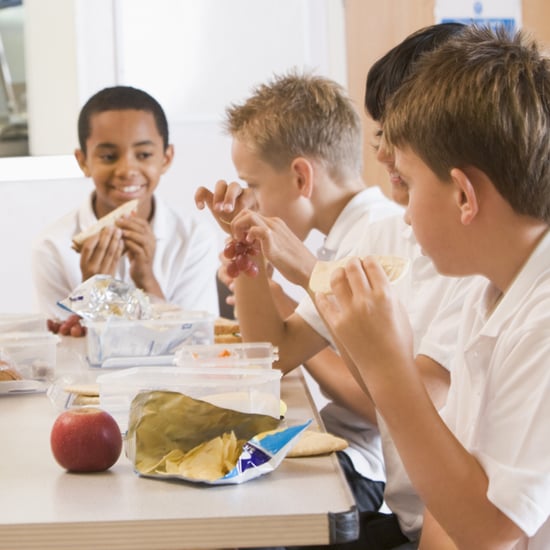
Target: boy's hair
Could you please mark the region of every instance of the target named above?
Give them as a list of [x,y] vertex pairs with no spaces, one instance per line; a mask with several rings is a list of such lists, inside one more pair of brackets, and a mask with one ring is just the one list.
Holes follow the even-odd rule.
[[164,151],[169,146],[169,140],[168,123],[165,113],[163,109],[156,99],[144,91],[130,86],[115,86],[102,89],[91,97],[88,100],[82,108],[79,115],[78,122],[78,137],[81,150],[86,154],[86,142],[90,135],[91,129],[91,117],[96,114],[108,111],[131,110],[138,110],[148,112],[153,115],[158,131],[162,138]]
[[433,50],[464,29],[465,24],[454,22],[446,22],[425,27],[408,36],[400,43],[375,62],[368,72],[366,81],[365,104],[366,110],[375,121],[380,121],[383,117],[388,99],[401,85],[408,76],[413,72],[414,64],[423,53]]
[[362,167],[362,131],[360,116],[342,87],[331,79],[312,75],[300,75],[292,72],[285,75],[275,75],[271,81],[255,87],[251,96],[243,104],[232,104],[226,110],[225,130],[233,137],[245,143],[276,169],[286,168],[298,156],[313,158],[324,163],[330,175],[337,180],[360,174]]
[[470,26],[435,50],[422,56],[415,67],[415,77],[406,81],[390,100],[384,122],[384,134],[390,145],[411,148],[441,180],[448,181],[451,169],[475,167],[485,173],[499,192],[517,213],[550,223],[550,61],[539,51],[536,42],[520,31],[511,37],[502,29],[493,30],[484,27]]

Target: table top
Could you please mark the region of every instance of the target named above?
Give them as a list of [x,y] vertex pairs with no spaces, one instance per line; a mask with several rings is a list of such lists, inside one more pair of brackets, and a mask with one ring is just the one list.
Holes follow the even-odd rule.
[[[51,428],[59,412],[44,393],[0,396],[0,550],[50,550],[77,549],[164,550],[190,548],[220,548],[256,546],[324,544],[352,540],[356,534],[358,521],[353,499],[335,455],[284,460],[274,472],[240,485],[211,486],[138,477],[124,453],[110,470],[101,473],[79,474],[65,472],[54,460],[49,442]],[[281,396],[288,406],[287,423],[292,426],[313,417],[313,425],[321,423],[300,371],[283,377]],[[60,346],[76,346],[65,338]]]

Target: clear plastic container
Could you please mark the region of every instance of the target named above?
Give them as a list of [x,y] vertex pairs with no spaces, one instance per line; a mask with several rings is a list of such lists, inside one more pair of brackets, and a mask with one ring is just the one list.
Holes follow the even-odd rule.
[[166,360],[158,362],[164,364],[173,362],[173,357],[177,348],[184,344],[212,344],[214,336],[214,316],[205,312],[196,311],[169,316],[164,318],[147,320],[127,320],[114,317],[106,321],[86,321],[87,333],[87,358],[90,365],[94,367],[124,366],[126,358],[126,366],[132,365],[132,360],[136,359],[135,363],[139,363],[139,357],[157,357],[164,356]]
[[58,336],[46,331],[40,332],[10,332],[0,333],[0,350],[7,355],[17,369],[25,379],[50,382],[54,379],[57,355],[57,345],[60,340]]
[[118,422],[123,432],[127,429],[128,417],[132,400],[140,391],[161,390],[175,391],[210,403],[222,407],[246,413],[268,414],[278,419],[280,414],[280,390],[281,372],[274,369],[221,369],[217,367],[208,367],[188,368],[155,366],[157,367],[138,367],[116,371],[98,376],[100,399],[100,406],[111,414]]
[[4,313],[0,315],[0,334],[8,332],[42,332],[47,330],[47,319],[45,315],[36,313]]
[[208,345],[185,345],[178,349],[175,355],[175,365],[182,367],[218,367],[241,368],[272,368],[273,362],[278,360],[278,348],[267,342],[253,343],[216,344]]

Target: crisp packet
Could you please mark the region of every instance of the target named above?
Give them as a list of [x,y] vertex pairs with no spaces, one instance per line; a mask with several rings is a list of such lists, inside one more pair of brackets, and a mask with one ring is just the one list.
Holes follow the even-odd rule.
[[175,479],[211,485],[240,484],[275,470],[310,421],[298,426],[279,428],[279,420],[267,415],[243,413],[219,407],[177,392],[165,391],[146,391],[138,394],[132,402],[126,441],[126,454],[133,464],[136,472],[142,476],[165,479]]
[[130,320],[151,319],[153,314],[149,298],[143,291],[130,284],[107,275],[95,275],[82,283],[66,298],[57,303],[60,307],[85,319],[92,321],[103,321],[113,317],[117,317]]

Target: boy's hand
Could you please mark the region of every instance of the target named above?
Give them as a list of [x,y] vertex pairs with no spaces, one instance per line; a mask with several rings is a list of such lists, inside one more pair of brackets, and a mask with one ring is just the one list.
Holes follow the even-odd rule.
[[258,213],[248,210],[242,210],[234,219],[231,225],[231,231],[235,240],[242,241],[252,244],[259,243],[262,254],[288,281],[307,289],[311,273],[316,262],[316,258],[280,218],[262,216]]
[[353,259],[343,268],[336,270],[331,279],[333,295],[317,294],[315,298],[319,311],[337,338],[344,346],[367,383],[369,376],[374,370],[381,375],[391,377],[395,370],[408,363],[413,356],[412,333],[407,314],[392,289],[385,273],[375,259],[368,257],[362,260]]
[[80,255],[80,267],[83,281],[97,274],[104,274],[114,276],[119,261],[122,255],[124,247],[121,230],[116,227],[106,227],[99,233],[90,237],[83,243]]
[[116,221],[116,225],[122,233],[122,240],[124,244],[124,249],[128,257],[130,265],[130,275],[137,288],[158,296],[158,284],[154,275],[153,268],[156,246],[156,238],[148,221],[136,216],[125,216]]
[[244,208],[255,209],[256,203],[253,192],[249,188],[244,188],[236,182],[227,183],[225,180],[220,180],[216,183],[213,193],[204,187],[199,187],[195,194],[195,202],[197,207],[201,210],[207,206],[224,232],[230,233],[230,224],[234,217]]

